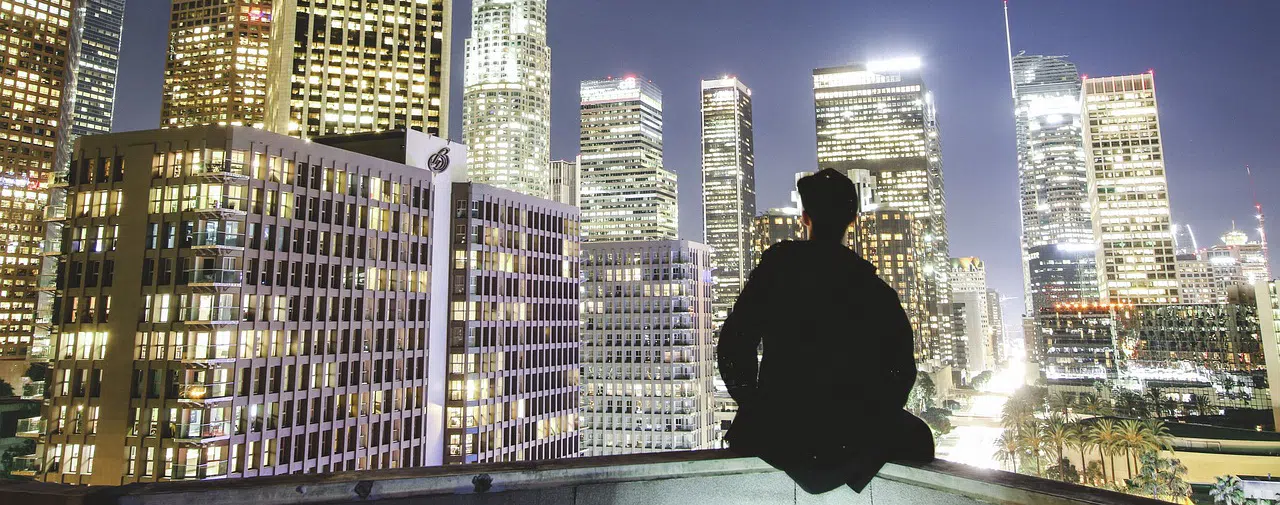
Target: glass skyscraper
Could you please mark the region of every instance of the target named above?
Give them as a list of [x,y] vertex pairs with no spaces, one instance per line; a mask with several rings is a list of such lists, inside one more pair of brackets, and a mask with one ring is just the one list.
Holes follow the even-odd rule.
[[714,311],[717,322],[725,320],[754,263],[751,230],[755,216],[755,186],[754,144],[751,90],[734,76],[721,79],[705,80],[701,82],[702,118],[702,190],[705,242],[712,248],[711,258],[716,280]]
[[1074,64],[1060,56],[1020,55],[1013,57],[1015,116],[1022,225],[1021,245],[1026,302],[1031,313],[1055,304],[1097,299],[1097,292],[1094,265],[1094,239],[1089,207],[1087,169],[1082,138],[1082,123],[1080,101],[1081,79]]
[[109,132],[111,127],[117,77],[125,0],[86,0],[77,75],[74,118],[70,128],[73,136]]
[[586,242],[676,238],[678,224],[677,175],[663,167],[662,130],[662,93],[656,85],[640,77],[630,77],[583,81],[581,85],[580,119],[580,197],[584,238]]
[[471,37],[466,40],[464,72],[463,127],[464,143],[468,145],[471,163],[469,176],[473,182],[488,184],[541,198],[549,198],[551,67],[551,52],[546,40],[547,0],[477,0],[473,3]]

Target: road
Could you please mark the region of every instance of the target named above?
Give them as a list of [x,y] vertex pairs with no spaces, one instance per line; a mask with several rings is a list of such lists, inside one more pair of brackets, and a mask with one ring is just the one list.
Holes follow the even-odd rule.
[[995,457],[995,443],[1003,431],[1000,422],[1001,411],[1012,392],[1023,384],[1024,371],[1021,363],[1013,363],[1006,368],[997,372],[987,387],[982,391],[972,393],[967,399],[960,399],[963,407],[954,413],[951,419],[954,429],[936,441],[938,458],[982,468],[1002,469],[1002,464]]

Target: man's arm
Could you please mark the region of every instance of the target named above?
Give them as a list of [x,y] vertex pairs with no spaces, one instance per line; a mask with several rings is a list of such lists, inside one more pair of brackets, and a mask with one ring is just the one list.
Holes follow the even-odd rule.
[[772,267],[770,251],[766,251],[762,257],[761,263],[752,271],[729,316],[722,326],[716,351],[720,373],[730,394],[741,406],[752,403],[757,394],[758,378],[758,362],[757,351],[763,336],[763,329],[760,318],[767,305],[766,301],[769,272]]

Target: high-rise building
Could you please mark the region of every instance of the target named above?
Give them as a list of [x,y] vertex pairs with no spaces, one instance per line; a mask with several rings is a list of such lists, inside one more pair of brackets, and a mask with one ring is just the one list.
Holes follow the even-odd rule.
[[686,241],[651,240],[647,241],[590,243],[583,244],[583,309],[582,368],[583,372],[582,443],[584,456],[710,448],[717,433],[714,406],[714,360],[711,309],[713,287],[708,246]]
[[271,48],[277,49],[268,56],[265,128],[275,132],[303,138],[371,131],[415,130],[442,137],[448,128],[451,22],[451,0],[421,0],[413,2],[314,2],[310,0],[276,0],[271,3],[270,19],[283,21],[271,24]]
[[[916,57],[818,69],[813,72],[816,118],[818,167],[844,171],[865,170],[876,180],[876,198],[880,209],[910,213],[921,228],[918,272],[925,280],[924,304],[931,351],[942,352],[950,346],[941,341],[949,339],[949,315],[938,310],[939,304],[950,303],[948,240],[940,144],[935,106],[921,76],[921,62]],[[935,364],[945,364],[950,358],[944,354],[932,354],[920,357]]]
[[1012,59],[1015,109],[1015,125],[1022,225],[1021,236],[1025,300],[1030,314],[1056,304],[1095,300],[1098,295],[1094,268],[1095,244],[1089,208],[1087,167],[1082,137],[1081,82],[1076,66],[1063,57],[1019,54]]
[[580,156],[572,160],[554,160],[550,162],[550,168],[549,199],[557,202],[576,207],[580,207],[580,183],[579,178],[581,161]]
[[1227,278],[1218,278],[1219,268],[1215,267],[1208,259],[1194,253],[1189,254],[1178,254],[1175,258],[1175,267],[1179,290],[1179,298],[1182,303],[1191,304],[1206,304],[1225,303],[1227,292]]
[[1083,82],[1084,147],[1086,151],[1091,216],[1096,242],[1096,267],[1100,298],[1103,302],[1135,304],[1178,303],[1178,285],[1174,255],[1174,243],[1153,73],[1135,75],[1087,78]]
[[952,258],[950,266],[951,271],[952,303],[965,305],[963,322],[956,322],[965,328],[964,337],[967,355],[966,369],[973,375],[995,367],[995,353],[990,341],[990,324],[987,304],[988,296],[985,267],[982,261],[977,257]]
[[[56,298],[39,320],[51,338],[52,361],[38,453],[41,481],[94,485],[420,466],[441,463],[446,360],[446,349],[448,275],[430,275],[449,260],[449,220],[451,176],[465,169],[465,147],[411,131],[305,141],[247,127],[205,126],[80,137],[65,177],[69,205],[58,212],[66,227],[53,250],[62,260],[42,289]],[[332,145],[367,148],[387,144],[398,159],[385,159],[340,149]],[[429,165],[421,162],[448,147],[452,160]]]
[[993,289],[987,288],[987,315],[990,332],[990,338],[989,342],[995,359],[995,365],[1003,365],[1008,359],[1008,347],[1005,340],[1004,319],[1000,293]]
[[73,136],[102,133],[111,131],[125,3],[125,0],[85,0],[82,39],[77,69],[74,118],[71,127]]
[[716,282],[714,309],[717,324],[726,318],[754,265],[751,230],[756,211],[753,120],[751,90],[736,77],[726,77],[721,79],[703,80],[701,84],[702,138],[702,199],[705,242],[710,246]]
[[448,395],[446,399],[445,464],[541,460],[578,456],[579,450],[578,418],[580,379],[579,354],[580,241],[578,208],[474,182],[453,184],[453,261],[451,279]]
[[476,0],[472,3],[471,36],[466,40],[464,68],[463,136],[469,150],[471,181],[548,199],[551,113],[551,51],[547,43],[547,0]]
[[1039,363],[1041,372],[1048,381],[1075,380],[1089,381],[1113,379],[1117,376],[1118,362],[1122,357],[1119,352],[1123,329],[1134,316],[1130,305],[1065,302],[1042,310],[1037,314],[1029,342],[1034,339],[1034,355],[1031,347],[1028,348],[1028,357]]
[[676,239],[678,231],[677,176],[663,167],[662,120],[662,96],[658,86],[640,77],[628,76],[623,78],[583,81],[580,86],[580,175],[582,222],[585,242]]
[[[922,224],[912,213],[900,210],[875,210],[861,213],[858,219],[850,229],[847,244],[875,267],[878,276],[888,285],[896,291],[914,330],[916,341],[914,345],[915,355],[918,361],[926,359],[931,356],[943,356],[949,361],[954,357],[952,341],[933,338],[936,330],[929,324],[929,317],[933,314],[927,305],[927,283],[922,256],[927,247],[924,238],[925,231]],[[948,325],[952,309],[948,304],[945,319]]]
[[1267,381],[1271,389],[1270,399],[1276,431],[1280,431],[1280,343],[1276,337],[1280,332],[1280,287],[1280,282],[1272,280],[1264,282],[1260,282],[1255,285],[1259,315],[1259,325],[1264,361],[1267,365],[1266,371]]
[[[268,50],[271,45],[273,0],[232,0],[220,2],[197,2],[174,0],[171,4],[171,11],[161,113],[161,128],[207,125],[240,125],[262,127],[266,115],[268,84]],[[290,42],[277,48],[294,47]]]
[[32,0],[0,4],[0,44],[0,74],[0,150],[0,239],[5,245],[0,258],[5,266],[0,275],[0,356],[20,356],[26,353],[34,331],[33,320],[38,298],[36,290],[41,264],[41,241],[45,236],[45,213],[50,201],[49,188],[62,182],[53,176],[53,171],[65,166],[75,116],[72,105],[77,85],[73,78],[80,53],[83,9],[73,0]]
[[1203,254],[1214,270],[1215,276],[1228,285],[1246,285],[1251,286],[1259,282],[1272,280],[1266,247],[1263,243],[1250,241],[1248,236],[1244,231],[1233,229],[1221,237],[1222,243],[1209,247]]
[[755,224],[753,228],[754,237],[752,241],[754,251],[753,258],[757,265],[759,260],[765,251],[774,244],[786,240],[806,240],[806,233],[801,221],[801,214],[799,209],[793,208],[773,208],[765,211],[755,218]]

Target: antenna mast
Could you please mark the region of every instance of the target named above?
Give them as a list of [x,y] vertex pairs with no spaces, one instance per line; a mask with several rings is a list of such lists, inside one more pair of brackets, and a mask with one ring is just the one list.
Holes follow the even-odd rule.
[[1008,0],[1004,0],[1003,4],[1004,12],[1004,18],[1006,37],[1007,55],[1009,71],[1009,76],[1011,88],[1011,96],[1015,101],[1016,106],[1016,87],[1015,83],[1012,56],[1011,39],[1008,12]]
[[1246,171],[1248,176],[1254,202],[1255,209],[1258,222],[1258,230],[1264,256],[1264,261],[1266,261],[1269,269],[1270,265],[1269,251],[1266,237],[1265,226],[1265,215],[1256,194],[1256,185],[1253,178],[1251,169],[1249,165],[1245,165]]

